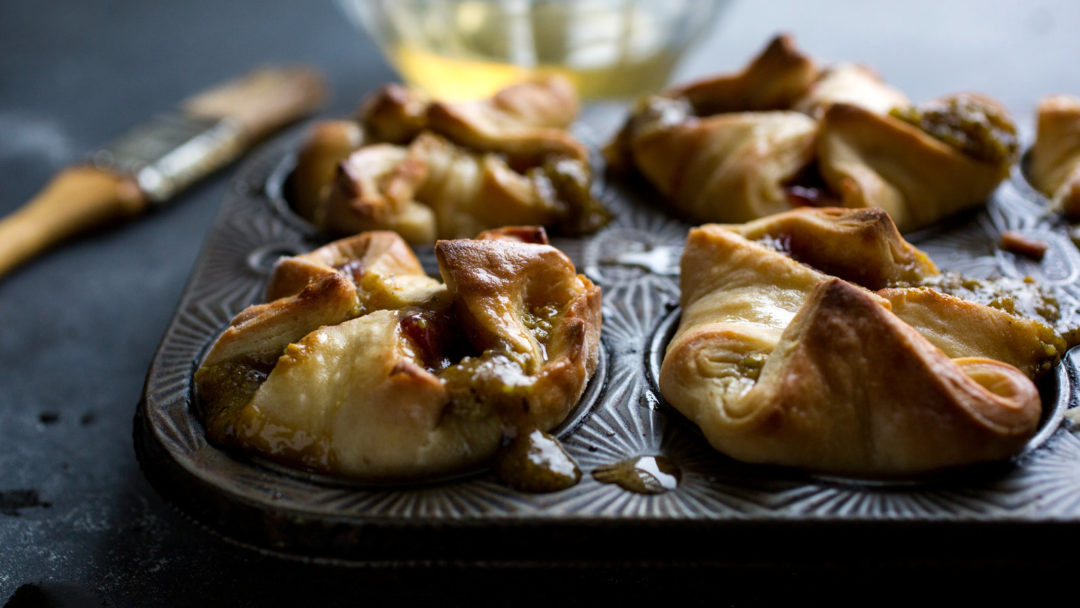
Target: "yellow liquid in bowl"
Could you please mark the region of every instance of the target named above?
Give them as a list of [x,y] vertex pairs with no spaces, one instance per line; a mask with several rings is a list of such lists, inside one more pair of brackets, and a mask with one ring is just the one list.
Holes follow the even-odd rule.
[[420,87],[439,99],[454,101],[486,97],[500,89],[535,74],[557,73],[566,77],[574,84],[580,96],[588,100],[630,98],[663,89],[676,60],[674,53],[662,53],[637,61],[590,68],[578,68],[562,65],[542,65],[530,68],[491,59],[447,56],[405,43],[399,43],[390,50],[391,61],[407,83]]
[[722,0],[393,0],[368,0],[359,4],[367,11],[362,21],[407,83],[421,87],[440,99],[458,100],[488,96],[499,89],[536,73],[559,73],[572,80],[584,100],[631,98],[662,89],[687,45],[712,19]]

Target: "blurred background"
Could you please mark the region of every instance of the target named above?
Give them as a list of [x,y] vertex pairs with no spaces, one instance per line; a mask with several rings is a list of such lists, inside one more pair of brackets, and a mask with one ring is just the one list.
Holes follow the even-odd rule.
[[[420,597],[442,593],[440,585],[400,587],[415,574],[383,571],[348,571],[283,561],[225,543],[170,508],[149,488],[134,458],[130,424],[148,365],[235,171],[234,166],[187,192],[167,208],[120,227],[100,231],[44,255],[0,281],[0,603],[22,585],[41,583],[125,605],[188,605],[198,597],[238,606],[273,603],[298,584],[315,585],[331,595],[326,605],[355,605],[358,590]],[[383,52],[334,2],[199,0],[175,2],[53,0],[47,3],[3,2],[0,6],[0,211],[6,215],[33,196],[55,172],[132,126],[170,108],[188,95],[267,63],[309,63],[325,72],[334,90],[323,116],[347,115],[367,92],[396,77]],[[1005,103],[1028,134],[1038,98],[1053,93],[1080,94],[1080,4],[1066,0],[1014,2],[916,0],[888,3],[856,1],[736,0],[711,6],[679,32],[682,41],[698,42],[676,66],[670,56],[644,54],[645,71],[581,75],[583,87],[660,87],[668,64],[673,65],[673,81],[739,68],[778,31],[792,32],[802,50],[823,62],[842,60],[867,64],[915,101],[963,90],[984,92]],[[617,585],[642,597],[666,595],[646,577],[594,572],[564,575],[563,582],[576,588]],[[500,586],[515,585],[536,579],[531,571],[500,573]],[[415,49],[395,55],[399,65],[430,70],[430,60],[416,62]],[[821,580],[785,570],[778,579],[810,588]],[[441,582],[479,580],[484,574],[438,571]],[[871,553],[862,567],[872,574],[879,564]]]

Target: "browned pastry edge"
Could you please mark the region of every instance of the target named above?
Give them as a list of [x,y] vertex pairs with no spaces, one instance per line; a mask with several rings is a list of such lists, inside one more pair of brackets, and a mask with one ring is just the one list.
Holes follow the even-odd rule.
[[506,155],[511,165],[519,168],[538,165],[544,156],[553,155],[585,160],[588,156],[584,146],[565,131],[577,116],[579,107],[573,85],[564,78],[557,76],[539,77],[502,89],[489,98],[465,102],[442,102],[434,100],[418,89],[397,84],[387,85],[375,93],[361,108],[359,119],[374,141],[404,145],[426,130],[444,136],[454,143],[478,152],[493,152]]
[[[470,341],[481,350],[505,353],[518,360],[524,373],[536,377],[535,385],[520,400],[498,401],[501,417],[519,429],[532,424],[546,431],[563,419],[582,393],[595,368],[598,357],[600,326],[600,289],[585,277],[575,273],[573,264],[565,254],[550,246],[503,239],[437,241],[435,251],[443,279],[456,303],[455,313]],[[528,315],[535,315],[546,306],[559,306],[554,321],[544,340],[529,327]]]
[[1031,151],[1028,175],[1033,185],[1051,200],[1052,208],[1062,212],[1069,221],[1080,221],[1080,97],[1065,95],[1053,95],[1041,99],[1037,109],[1037,120],[1036,139]]
[[503,227],[484,231],[475,236],[475,240],[504,239],[515,240],[524,243],[546,245],[551,244],[544,226],[505,226]]
[[929,257],[903,239],[895,224],[884,210],[873,208],[854,209],[832,208],[801,208],[740,225],[727,226],[732,230],[751,240],[760,240],[767,236],[778,249],[795,259],[827,274],[833,275],[873,290],[880,289],[892,283],[903,281],[917,281],[928,275],[938,274],[937,268]]
[[356,122],[345,120],[319,122],[312,126],[308,135],[297,154],[295,167],[286,184],[286,195],[292,203],[294,211],[302,217],[313,219],[314,223],[320,223],[316,216],[320,203],[328,195],[327,191],[337,172],[339,163],[352,151],[362,145],[364,137],[361,127]]
[[420,91],[393,84],[376,91],[361,107],[359,119],[365,132],[362,143],[345,136],[341,121],[319,125],[303,146],[287,188],[297,212],[324,233],[341,236],[372,230],[394,230],[414,244],[433,243],[436,238],[460,238],[490,227],[513,223],[546,225],[565,234],[592,233],[611,217],[591,195],[591,176],[585,147],[565,130],[577,115],[578,105],[574,88],[565,78],[552,75],[533,79],[503,89],[490,98],[470,102],[446,103],[436,102]]
[[667,90],[662,95],[668,97],[685,97],[692,105],[699,116],[730,112],[788,109],[808,91],[821,72],[813,60],[799,51],[790,35],[784,34],[776,37],[740,72],[706,78]]
[[561,77],[550,76],[502,89],[491,98],[475,102],[454,103],[436,102],[429,107],[427,128],[459,144],[477,151],[494,152],[506,155],[511,166],[518,168],[536,166],[549,156],[561,156],[582,161],[587,160],[587,149],[566,131],[577,115],[579,107],[573,84]]
[[[812,195],[802,200],[815,205],[825,202],[851,207],[880,207],[890,212],[903,232],[924,228],[941,219],[984,202],[1008,172],[1013,156],[995,157],[999,142],[1010,142],[1011,122],[1003,106],[983,95],[962,92],[935,101],[971,100],[986,113],[965,113],[970,107],[918,114],[920,128],[888,115],[891,110],[910,108],[905,96],[862,66],[845,63],[823,71],[796,49],[790,36],[781,35],[739,72],[707,78],[641,100],[605,152],[610,167],[621,170],[637,169],[682,215],[695,222],[743,222],[786,210],[801,201],[792,187],[805,190],[802,178],[814,185]],[[801,154],[794,124],[770,129],[763,124],[756,127],[754,148],[736,145],[748,115],[764,116],[797,109],[820,121]],[[845,80],[828,90],[830,77]]]
[[242,357],[260,360],[274,360],[287,344],[297,340],[317,327],[342,321],[350,314],[356,299],[356,289],[352,282],[336,273],[319,273],[306,280],[300,289],[266,303],[247,307],[236,315],[216,342],[204,361],[204,366]]
[[737,112],[687,120],[667,127],[643,128],[628,140],[628,158],[642,175],[646,177],[667,200],[673,210],[693,221],[742,222],[788,210],[791,206],[783,185],[799,174],[812,158],[817,127],[813,120],[798,112],[771,112]]
[[989,358],[1015,366],[1031,378],[1036,378],[1052,368],[1068,348],[1066,342],[1049,327],[1039,321],[1019,317],[1002,310],[967,300],[927,287],[890,287],[874,292],[889,303],[893,313],[954,359],[975,356]]
[[347,267],[351,274],[359,274],[366,266],[370,267],[376,260],[384,267],[398,274],[425,274],[413,251],[395,233],[387,231],[373,231],[332,242],[305,254],[283,257],[275,265],[265,292],[265,299],[269,302],[298,292],[317,277],[324,275],[340,275],[341,269]]
[[427,127],[427,114],[432,101],[428,96],[418,89],[410,88],[398,83],[390,83],[380,88],[363,101],[357,114],[357,120],[370,134],[372,141],[399,144],[406,144]]

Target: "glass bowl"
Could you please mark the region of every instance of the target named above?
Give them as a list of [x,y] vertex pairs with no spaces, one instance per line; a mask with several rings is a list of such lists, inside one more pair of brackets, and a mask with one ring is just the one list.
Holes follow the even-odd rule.
[[534,73],[559,73],[571,79],[583,100],[632,98],[664,87],[681,56],[714,25],[730,0],[336,0],[343,11],[375,40],[405,82],[422,88],[441,100],[458,100],[482,97]]

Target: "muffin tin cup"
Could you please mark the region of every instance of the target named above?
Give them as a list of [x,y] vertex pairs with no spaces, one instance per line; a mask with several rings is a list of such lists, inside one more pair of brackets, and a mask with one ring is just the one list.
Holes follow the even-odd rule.
[[[654,191],[638,180],[598,175],[595,192],[615,213],[612,223],[593,237],[552,239],[603,291],[602,359],[583,401],[557,434],[584,474],[577,486],[551,494],[526,494],[499,484],[489,470],[407,484],[362,484],[298,471],[222,450],[206,442],[191,378],[204,352],[236,313],[258,300],[275,257],[316,248],[326,240],[289,209],[281,193],[303,131],[298,129],[265,147],[240,169],[151,366],[135,420],[135,443],[141,466],[154,487],[184,512],[228,540],[282,556],[352,565],[444,563],[701,564],[768,557],[784,550],[788,560],[815,562],[827,554],[841,561],[852,544],[878,539],[898,547],[982,534],[991,525],[997,538],[1053,538],[1080,523],[1080,434],[1062,413],[1077,403],[1078,362],[1070,353],[1043,385],[1044,414],[1039,433],[1014,460],[917,479],[880,481],[819,476],[783,468],[742,464],[713,451],[696,427],[663,402],[654,378],[678,317],[678,261],[689,225],[664,214]],[[1080,313],[1080,256],[1059,219],[1045,214],[1016,169],[985,208],[935,229],[908,236],[943,268],[975,276],[1033,276],[1055,293],[1071,321]],[[662,493],[639,494],[593,478],[592,471],[642,456],[663,456],[678,468],[678,486]],[[1002,231],[1013,229],[1051,244],[1041,264],[996,249]],[[960,560],[1001,558],[983,543],[957,542],[942,555]],[[420,247],[417,253],[428,272],[437,273],[432,247]],[[850,541],[837,541],[829,535],[857,531]],[[602,141],[581,129],[594,151]],[[828,545],[809,552],[804,543]]]

